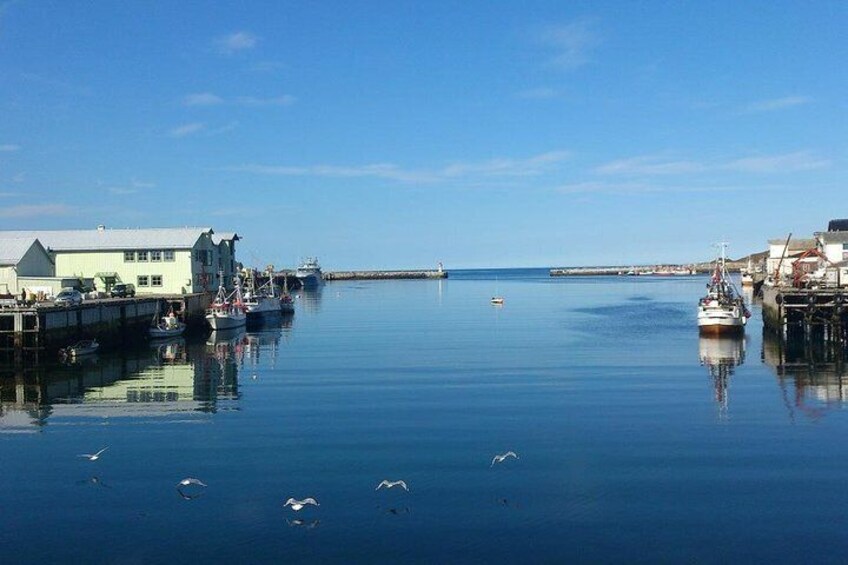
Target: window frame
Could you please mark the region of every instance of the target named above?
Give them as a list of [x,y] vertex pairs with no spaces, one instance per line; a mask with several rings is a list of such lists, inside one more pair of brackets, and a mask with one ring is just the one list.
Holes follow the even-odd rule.
[[125,263],[134,262],[136,262],[136,253],[134,250],[130,251],[125,250],[123,253]]
[[144,288],[149,287],[150,277],[147,275],[138,275],[137,278],[137,282],[136,286],[139,288],[146,287]]
[[149,262],[149,251],[147,250],[139,250],[136,254],[136,262]]
[[[155,275],[150,275],[150,286],[153,287],[162,287],[163,285],[163,275],[159,274]],[[156,282],[157,278],[158,280],[158,285]]]

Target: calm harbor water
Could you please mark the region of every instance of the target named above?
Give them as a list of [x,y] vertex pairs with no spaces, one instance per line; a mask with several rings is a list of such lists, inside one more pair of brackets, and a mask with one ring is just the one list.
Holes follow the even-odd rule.
[[[5,563],[276,562],[470,562],[843,561],[848,547],[848,461],[846,392],[840,363],[809,365],[803,351],[763,338],[758,306],[742,340],[698,338],[694,307],[707,279],[699,277],[548,278],[546,270],[455,271],[447,281],[338,282],[297,298],[297,314],[281,326],[256,332],[175,341],[139,351],[102,354],[80,365],[0,370],[0,549]],[[298,513],[282,508],[286,498],[311,496],[321,504]],[[411,492],[373,490],[382,479],[405,479]],[[210,486],[179,494],[175,484],[184,477],[198,477]],[[494,454],[515,450],[520,458],[491,466]],[[97,462],[76,457],[110,447]],[[501,308],[488,303],[495,293],[507,299]]]

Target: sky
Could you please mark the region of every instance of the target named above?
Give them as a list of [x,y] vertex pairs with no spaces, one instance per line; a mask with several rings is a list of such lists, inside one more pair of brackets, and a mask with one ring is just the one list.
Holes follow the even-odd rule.
[[205,226],[240,234],[239,259],[249,265],[294,266],[302,257],[317,256],[325,270],[415,268],[536,267],[670,263],[710,260],[717,241],[727,241],[731,258],[766,249],[768,238],[805,237],[826,229],[828,219],[848,217],[846,186],[848,90],[848,2],[531,1],[205,2],[149,2],[0,0],[0,229]]

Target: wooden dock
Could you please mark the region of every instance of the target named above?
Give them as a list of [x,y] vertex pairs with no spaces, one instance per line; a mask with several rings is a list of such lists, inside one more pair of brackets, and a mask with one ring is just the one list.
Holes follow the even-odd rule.
[[448,272],[443,270],[397,270],[393,271],[341,271],[324,273],[324,280],[330,281],[371,280],[442,279],[448,278]]
[[762,290],[763,298],[762,308],[764,324],[767,329],[784,336],[793,336],[820,337],[828,341],[845,342],[848,325],[848,288],[838,288],[800,289],[788,286],[780,286],[774,287],[764,286]]

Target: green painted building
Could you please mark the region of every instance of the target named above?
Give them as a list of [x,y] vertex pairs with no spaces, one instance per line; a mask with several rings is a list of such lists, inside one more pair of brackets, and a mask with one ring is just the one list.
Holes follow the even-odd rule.
[[91,283],[98,291],[107,292],[118,282],[135,284],[137,294],[180,294],[213,291],[219,284],[219,272],[223,271],[225,286],[232,287],[232,274],[236,271],[235,242],[240,238],[234,233],[217,235],[208,227],[128,229],[112,229],[99,226],[91,230],[52,230],[0,232],[0,238],[37,238],[46,249],[54,265],[53,277],[73,277]]

